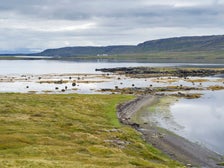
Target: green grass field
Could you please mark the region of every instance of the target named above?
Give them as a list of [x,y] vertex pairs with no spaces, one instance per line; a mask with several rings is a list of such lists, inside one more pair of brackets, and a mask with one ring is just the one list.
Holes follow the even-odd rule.
[[133,98],[132,96],[118,95],[78,95],[74,94],[62,95],[46,95],[24,94],[12,94],[2,93],[0,96],[0,168],[10,167],[21,168],[43,168],[61,168],[76,168],[119,167],[123,168],[146,167],[148,168],[183,167],[176,162],[171,160],[159,151],[143,141],[140,134],[128,126],[121,125],[117,119],[115,110],[117,104]]

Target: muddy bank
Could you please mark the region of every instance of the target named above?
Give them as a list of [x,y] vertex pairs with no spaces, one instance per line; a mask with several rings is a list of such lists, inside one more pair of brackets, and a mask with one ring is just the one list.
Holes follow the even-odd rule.
[[151,104],[159,97],[150,95],[145,95],[137,98],[136,99],[118,106],[117,109],[117,114],[120,121],[124,124],[130,125],[140,132],[142,133],[143,137],[146,141],[162,151],[171,157],[172,159],[177,160],[183,163],[188,167],[198,167],[214,168],[218,168],[223,167],[218,165],[222,160],[222,156],[206,148],[199,145],[200,144],[193,143],[167,130],[158,127],[149,123],[133,122],[132,119],[133,114],[138,111],[142,108]]
[[135,99],[130,101],[123,104],[118,105],[117,108],[117,115],[121,123],[133,125],[135,125],[135,126],[137,129],[139,125],[130,121],[132,114],[139,110],[143,107],[150,104],[153,100],[154,98],[154,96],[148,95],[143,95],[141,96],[140,96]]

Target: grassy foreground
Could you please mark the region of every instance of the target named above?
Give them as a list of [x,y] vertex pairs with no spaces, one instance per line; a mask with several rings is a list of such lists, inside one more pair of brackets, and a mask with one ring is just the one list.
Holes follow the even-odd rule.
[[36,168],[45,167],[60,168],[75,167],[79,168],[86,167],[90,168],[101,167],[120,167],[124,168],[141,167],[153,168],[174,167],[182,167],[181,165],[171,160],[154,148],[143,141],[138,133],[130,127],[122,125],[118,122],[116,115],[115,108],[117,104],[132,98],[131,96],[119,95],[46,95],[20,94],[0,94],[0,168],[11,167],[29,167]]

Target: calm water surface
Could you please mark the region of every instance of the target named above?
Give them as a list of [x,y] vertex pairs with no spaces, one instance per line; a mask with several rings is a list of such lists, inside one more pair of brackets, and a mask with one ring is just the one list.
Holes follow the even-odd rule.
[[177,131],[179,134],[188,138],[199,142],[218,152],[219,153],[224,154],[224,142],[223,144],[224,136],[224,91],[212,91],[204,93],[204,96],[199,99],[182,99],[178,102],[171,106],[171,113],[173,116],[175,121],[183,127]]
[[[25,93],[33,91],[40,93],[48,91],[54,93],[56,92],[55,88],[58,87],[59,88],[58,93],[62,88],[68,87],[67,93],[88,93],[86,94],[96,93],[96,91],[103,88],[114,89],[116,85],[120,88],[130,87],[134,84],[135,87],[147,87],[151,85],[158,87],[170,85],[176,86],[179,85],[188,86],[192,86],[192,83],[182,80],[175,82],[169,83],[157,82],[150,79],[137,79],[121,77],[119,81],[115,75],[110,81],[104,81],[104,79],[97,79],[103,82],[95,83],[83,83],[76,86],[76,90],[69,84],[62,84],[60,85],[52,83],[45,83],[40,84],[38,78],[39,74],[42,79],[44,74],[55,74],[55,78],[60,79],[66,80],[72,74],[102,74],[104,73],[94,71],[97,68],[103,68],[126,67],[146,66],[155,67],[182,66],[196,66],[217,67],[224,66],[221,64],[194,64],[172,63],[153,63],[113,62],[80,62],[68,61],[46,60],[0,60],[0,92],[18,92]],[[30,80],[20,80],[6,81],[4,82],[3,78],[7,78],[9,79],[22,77],[23,76],[29,76]],[[216,82],[214,77],[212,82],[206,82],[202,85],[206,86],[214,85],[214,82],[218,84],[223,84],[220,82]],[[61,74],[66,76],[60,76]]]
[[146,119],[162,127],[172,131],[179,135],[184,137],[192,141],[200,144],[207,147],[212,150],[218,152],[216,153],[224,154],[224,142],[223,144],[224,136],[224,100],[223,102],[224,94],[224,90],[220,91],[203,91],[202,93],[204,94],[201,98],[197,99],[185,99],[183,98],[176,102],[170,106],[170,111],[162,111],[158,109],[158,112],[152,113],[148,115]]
[[67,61],[45,60],[0,60],[0,75],[4,75],[25,74],[39,74],[60,73],[101,73],[94,70],[97,68],[106,68],[123,67],[127,67],[146,66],[157,67],[178,66],[224,66],[221,64],[195,64],[173,63],[140,63],[126,62],[128,63],[122,62],[90,62],[81,62]]
[[[94,70],[97,68],[107,68],[131,66],[144,66],[148,65],[153,66],[158,66],[161,64],[133,63],[115,63],[95,62],[81,62],[65,61],[45,60],[4,60],[0,61],[0,75],[21,74],[39,74],[60,73],[101,73]],[[170,65],[165,65],[168,66]]]

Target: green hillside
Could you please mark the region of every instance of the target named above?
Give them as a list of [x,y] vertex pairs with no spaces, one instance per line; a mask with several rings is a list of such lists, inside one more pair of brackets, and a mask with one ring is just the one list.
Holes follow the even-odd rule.
[[137,46],[139,49],[139,51],[150,52],[157,51],[203,51],[220,50],[224,50],[224,36],[222,35],[218,35],[216,36],[200,36],[184,37],[180,37],[164,39],[148,41],[140,44]]
[[217,35],[215,36],[201,36],[183,37],[179,37],[173,38],[163,39],[148,41],[139,44],[135,46],[108,46],[96,47],[92,46],[88,47],[69,47],[54,49],[48,49],[36,55],[51,56],[103,56],[126,55],[131,55],[135,54],[139,55],[144,54],[148,54],[162,52],[193,52],[198,51],[196,52],[209,51],[224,51],[224,35]]

